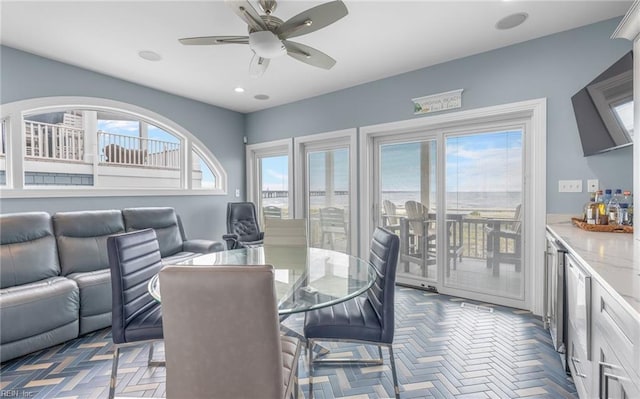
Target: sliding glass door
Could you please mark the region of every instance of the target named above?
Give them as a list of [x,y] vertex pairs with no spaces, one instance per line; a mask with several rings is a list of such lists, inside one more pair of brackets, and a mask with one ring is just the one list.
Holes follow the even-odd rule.
[[513,127],[454,130],[380,136],[373,140],[374,192],[375,225],[381,225],[394,232],[400,237],[400,251],[397,272],[397,282],[420,287],[432,287],[442,293],[513,306],[524,301],[525,271],[523,253],[524,210],[523,197],[523,127],[517,125]]
[[524,230],[523,221],[523,130],[519,128],[500,130],[446,135],[444,150],[446,154],[445,185],[446,189],[445,206],[450,239],[446,253],[444,286],[453,292],[470,291],[511,299],[524,299],[523,243],[522,234]]

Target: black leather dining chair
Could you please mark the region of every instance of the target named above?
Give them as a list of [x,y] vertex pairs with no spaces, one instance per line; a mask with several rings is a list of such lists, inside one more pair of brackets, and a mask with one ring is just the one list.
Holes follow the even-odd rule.
[[[315,310],[305,313],[304,335],[307,340],[307,351],[309,358],[309,391],[312,398],[314,364],[342,364],[379,365],[383,363],[382,350],[383,346],[388,348],[395,392],[395,397],[399,399],[399,390],[393,352],[395,278],[399,247],[399,240],[398,236],[383,228],[377,227],[374,232],[371,244],[369,260],[376,270],[377,276],[375,283],[365,295],[353,299],[330,307]],[[371,360],[333,359],[313,359],[313,349],[314,341],[326,341],[353,342],[378,346],[380,358]]]
[[109,399],[114,397],[117,378],[117,371],[120,347],[130,344],[150,343],[149,358],[148,362],[149,366],[163,365],[164,362],[153,362],[153,341],[163,339],[163,335],[161,305],[148,293],[147,282],[162,269],[160,250],[154,229],[146,229],[112,236],[107,239],[108,256],[111,273],[112,295],[112,337],[114,346],[112,370],[110,382]]
[[226,241],[228,250],[262,245],[264,233],[260,229],[258,222],[255,206],[253,202],[236,202],[227,204],[227,234],[223,235],[223,239]]

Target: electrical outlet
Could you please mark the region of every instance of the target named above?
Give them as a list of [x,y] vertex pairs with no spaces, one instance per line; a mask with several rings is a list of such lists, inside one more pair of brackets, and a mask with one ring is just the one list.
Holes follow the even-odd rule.
[[559,180],[559,192],[582,192],[582,181],[580,180]]
[[235,196],[236,198],[240,197],[240,190],[238,187],[235,191]]
[[588,179],[587,182],[587,191],[590,192],[596,192],[599,188],[599,183],[598,179]]

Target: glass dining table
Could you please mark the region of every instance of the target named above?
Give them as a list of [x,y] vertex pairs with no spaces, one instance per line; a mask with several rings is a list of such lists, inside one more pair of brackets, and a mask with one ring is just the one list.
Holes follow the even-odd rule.
[[[275,284],[279,313],[282,319],[291,314],[330,306],[355,297],[367,291],[376,280],[376,270],[368,261],[336,251],[314,248],[277,246],[271,247],[263,247],[247,248],[204,254],[176,264],[194,266],[227,265],[273,265],[275,273]],[[148,290],[155,299],[161,302],[161,293],[158,274],[148,282]]]

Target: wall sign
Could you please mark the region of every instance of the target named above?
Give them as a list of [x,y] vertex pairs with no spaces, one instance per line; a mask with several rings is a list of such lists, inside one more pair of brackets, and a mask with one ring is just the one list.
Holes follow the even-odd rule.
[[461,97],[463,89],[454,90],[446,92],[412,99],[414,106],[414,114],[421,114],[441,111],[450,109],[459,108],[461,107]]

